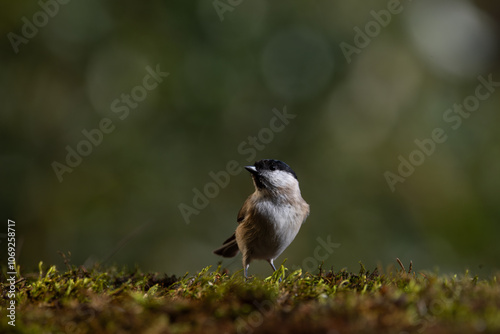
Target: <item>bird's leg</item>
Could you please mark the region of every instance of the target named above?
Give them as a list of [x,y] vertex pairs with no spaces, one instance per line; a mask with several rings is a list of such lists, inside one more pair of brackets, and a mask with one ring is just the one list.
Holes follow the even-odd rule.
[[[275,273],[276,269],[273,262],[273,259],[269,259],[268,261],[272,268],[273,268],[273,269]],[[279,283],[280,282],[282,281],[281,276],[279,279]]]
[[275,272],[276,270],[276,269],[273,262],[273,259],[269,259],[268,261],[271,266],[272,267]]
[[246,281],[248,278],[248,270],[251,260],[250,254],[247,253],[246,249],[243,249],[242,252],[242,262],[244,270],[244,277]]
[[247,265],[244,265],[244,277],[246,281],[248,278],[248,272],[249,264],[245,264]]

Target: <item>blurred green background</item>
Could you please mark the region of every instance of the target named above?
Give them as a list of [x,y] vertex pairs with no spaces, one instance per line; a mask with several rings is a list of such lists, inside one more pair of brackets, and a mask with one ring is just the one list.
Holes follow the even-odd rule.
[[[72,264],[113,263],[181,275],[221,261],[211,252],[235,231],[237,211],[254,188],[245,170],[231,177],[228,185],[217,190],[207,206],[190,215],[188,224],[179,210],[180,203],[193,207],[194,189],[202,190],[212,179],[208,173],[223,171],[232,159],[243,166],[265,157],[286,161],[298,174],[304,199],[311,205],[311,214],[297,237],[276,263],[287,258],[287,267],[314,267],[318,237],[340,244],[324,261],[329,268],[357,270],[359,260],[369,268],[393,264],[398,256],[405,264],[412,260],[417,270],[438,268],[442,272],[470,270],[479,275],[498,271],[500,254],[500,130],[500,87],[496,88],[459,124],[444,119],[448,109],[475,94],[479,75],[500,83],[499,31],[500,5],[493,1],[422,0],[415,1],[359,1],[149,1],[59,1],[4,3],[1,13],[0,86],[1,116],[2,240],[4,247],[7,219],[16,220],[18,262],[26,269],[34,269],[39,262],[62,264],[58,251],[71,252]],[[418,148],[414,141],[428,139],[435,128],[442,128],[447,138],[392,192],[384,173],[398,173],[399,155],[406,159]],[[96,129],[104,118],[111,120],[113,128],[71,172],[64,172],[60,183],[52,163],[67,164],[68,147],[88,153],[83,132]],[[283,130],[259,143],[255,159],[238,148],[268,127],[276,109],[295,116]],[[141,89],[148,67],[170,74],[150,90]],[[252,264],[250,274],[270,274],[267,262]],[[240,256],[222,262],[232,270],[240,270]],[[128,107],[120,99],[131,92],[138,101]]]

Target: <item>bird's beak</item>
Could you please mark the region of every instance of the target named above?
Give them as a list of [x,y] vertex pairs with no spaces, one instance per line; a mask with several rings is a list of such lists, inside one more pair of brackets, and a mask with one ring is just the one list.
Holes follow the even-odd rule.
[[250,172],[252,174],[256,174],[258,173],[256,167],[254,166],[245,166],[244,168]]

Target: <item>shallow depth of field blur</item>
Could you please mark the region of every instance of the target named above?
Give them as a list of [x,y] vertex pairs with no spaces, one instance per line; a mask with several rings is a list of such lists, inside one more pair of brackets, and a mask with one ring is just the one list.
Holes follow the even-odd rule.
[[[266,157],[286,161],[297,173],[304,199],[311,205],[311,214],[293,243],[275,263],[312,270],[323,260],[327,268],[356,270],[361,260],[367,268],[394,263],[396,256],[406,263],[413,260],[415,270],[462,271],[469,268],[474,274],[485,275],[500,269],[500,130],[500,4],[493,1],[430,0],[414,1],[344,1],[284,2],[256,0],[113,2],[44,0],[3,4],[0,23],[1,177],[1,258],[4,262],[8,218],[16,222],[18,264],[27,269],[34,269],[40,260],[53,265],[63,263],[58,251],[71,253],[72,264],[108,263],[181,275],[221,261],[211,252],[235,231],[238,208],[253,190],[250,175],[240,167]],[[84,133],[97,129],[104,120],[111,130],[95,137],[99,145],[89,145]],[[212,175],[223,175],[233,160],[242,170],[215,184]],[[268,264],[262,261],[251,264],[249,274],[270,275]],[[231,271],[240,270],[241,256],[222,261]],[[68,150],[79,150],[87,155],[73,159],[71,168],[67,161]],[[284,126],[275,115],[286,111],[290,118]],[[164,76],[145,80],[148,73],[158,69]],[[68,165],[59,178],[53,168]],[[322,247],[329,242],[337,244],[334,250]],[[437,128],[439,142],[430,143]],[[134,94],[128,104],[122,98]],[[209,192],[206,201],[198,194]]]

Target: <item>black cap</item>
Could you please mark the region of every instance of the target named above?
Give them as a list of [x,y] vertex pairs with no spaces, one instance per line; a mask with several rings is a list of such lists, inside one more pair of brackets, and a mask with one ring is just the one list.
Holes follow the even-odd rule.
[[295,179],[297,179],[297,176],[295,172],[285,163],[279,160],[269,159],[264,159],[259,161],[255,162],[254,166],[246,166],[245,168],[253,174],[260,172],[258,171],[268,170],[272,171],[277,170],[279,170],[287,172],[294,176]]

